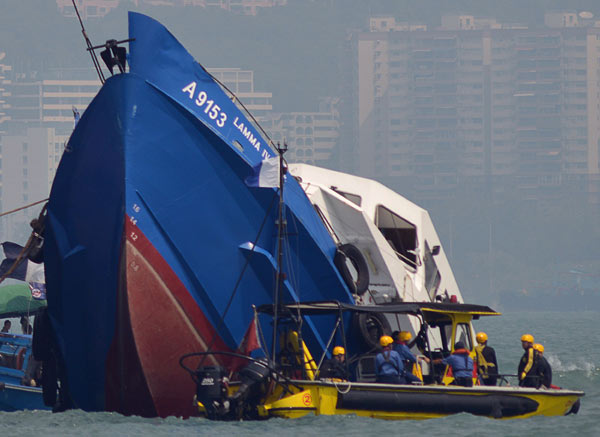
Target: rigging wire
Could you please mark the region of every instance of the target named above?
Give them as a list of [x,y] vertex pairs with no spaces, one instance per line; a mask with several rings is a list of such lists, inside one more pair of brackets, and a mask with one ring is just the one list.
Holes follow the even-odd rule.
[[[223,312],[219,320],[213,335],[206,351],[210,351],[214,345],[219,331],[224,324],[224,320],[238,290],[243,276],[250,261],[250,257],[246,257],[246,261],[243,266],[238,278]],[[278,196],[274,195],[269,206],[253,243],[252,244],[251,252],[254,252],[254,250],[269,216],[270,216],[271,210]],[[198,366],[200,366],[204,363],[206,356],[204,356]]]
[[265,136],[269,143],[272,148],[276,148],[272,140],[260,124],[246,107],[236,94],[232,91],[223,83],[208,71],[202,64],[198,63],[198,64],[204,71],[208,75],[225,90],[233,97],[232,102],[237,105],[239,104],[243,110],[244,113],[251,119],[253,123],[261,132]]
[[90,40],[87,34],[77,7],[75,0],[72,0],[72,3],[81,26],[82,31],[87,47],[87,51],[89,51],[91,56],[92,62],[102,84],[106,83],[105,82],[105,78],[102,71],[100,64],[97,58],[94,50]]

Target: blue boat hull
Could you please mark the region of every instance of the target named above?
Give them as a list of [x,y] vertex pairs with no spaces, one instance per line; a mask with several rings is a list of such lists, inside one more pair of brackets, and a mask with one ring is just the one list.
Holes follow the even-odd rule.
[[[131,73],[110,78],[85,112],[71,138],[56,175],[50,197],[44,249],[49,313],[66,368],[73,405],[89,411],[106,410],[146,416],[193,415],[191,400],[195,388],[177,362],[184,353],[212,350],[237,351],[253,318],[251,306],[272,302],[276,264],[277,189],[250,187],[246,182],[257,162],[275,154],[232,103],[163,26],[145,16],[130,13],[130,37],[137,39],[131,48]],[[282,271],[288,275],[280,294],[282,302],[333,299],[351,303],[352,297],[333,263],[335,245],[298,183],[288,176],[284,188],[289,237]],[[314,351],[323,350],[326,339],[321,338],[322,321],[309,319],[304,337]],[[198,105],[201,86],[219,109],[216,113]],[[265,326],[265,349],[269,351],[270,327]]]
[[45,410],[50,409],[44,405],[42,394],[42,389],[37,387],[29,387],[5,383],[4,389],[0,390],[0,411],[10,412],[22,410]]

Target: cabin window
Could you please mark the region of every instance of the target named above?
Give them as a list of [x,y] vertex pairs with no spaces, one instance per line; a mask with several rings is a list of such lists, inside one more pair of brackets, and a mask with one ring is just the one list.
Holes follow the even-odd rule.
[[470,325],[465,323],[461,323],[456,326],[455,343],[459,341],[463,343],[468,350],[472,350],[472,345],[470,333],[471,332]]
[[329,187],[337,193],[358,206],[361,206],[362,200],[361,196],[354,194],[342,191],[333,186]]
[[445,324],[443,328],[443,335],[442,339],[444,346],[444,351],[448,352],[452,350],[452,324]]
[[415,268],[417,265],[416,249],[417,245],[417,233],[416,226],[384,207],[379,205],[376,210],[375,224],[401,260]]
[[441,275],[439,271],[432,252],[426,240],[425,243],[425,251],[424,255],[423,262],[425,269],[425,286],[428,293],[432,301],[435,297],[441,281]]

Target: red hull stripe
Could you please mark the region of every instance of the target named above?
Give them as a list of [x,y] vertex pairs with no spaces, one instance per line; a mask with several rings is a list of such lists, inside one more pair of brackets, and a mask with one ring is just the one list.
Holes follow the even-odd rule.
[[[196,412],[191,405],[196,386],[190,377],[179,365],[179,358],[186,353],[206,351],[208,345],[214,341],[213,350],[229,350],[219,336],[215,336],[215,330],[179,278],[152,244],[126,215],[125,261],[122,265],[126,288],[127,298],[128,312],[119,311],[130,319],[119,324],[120,328],[129,325],[146,385],[158,415],[164,417],[171,415],[184,416],[192,415]],[[193,368],[199,361],[191,359],[187,364]],[[206,364],[216,364],[215,358],[209,357]]]

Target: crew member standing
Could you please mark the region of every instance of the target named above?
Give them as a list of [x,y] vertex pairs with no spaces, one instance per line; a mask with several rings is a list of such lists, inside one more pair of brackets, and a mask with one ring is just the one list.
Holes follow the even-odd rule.
[[537,351],[533,348],[534,338],[531,334],[526,334],[521,337],[522,346],[525,351],[519,363],[518,370],[519,386],[526,387],[538,387],[537,366],[538,368],[538,356]]
[[497,382],[498,368],[495,351],[493,348],[487,345],[488,337],[485,332],[481,332],[476,335],[476,339],[478,344],[475,348],[477,363],[477,369],[480,380],[483,385],[491,386],[495,386]]
[[380,338],[380,344],[383,350],[377,354],[375,362],[376,372],[376,381],[382,383],[403,384],[407,383],[404,377],[404,366],[401,357],[396,351],[392,350],[393,339],[389,336],[385,335]]
[[537,351],[538,357],[538,369],[537,374],[539,378],[538,381],[538,387],[551,388],[552,384],[552,371],[550,365],[544,356],[544,345],[537,343],[532,346]]
[[466,349],[463,342],[460,341],[455,344],[453,353],[448,357],[441,359],[430,360],[429,358],[425,357],[425,361],[435,363],[433,364],[440,363],[450,366],[454,378],[453,385],[458,385],[466,387],[472,387],[473,383],[473,361],[469,355],[470,353],[468,349]]
[[411,340],[412,336],[411,332],[405,331],[400,332],[396,331],[392,335],[394,340],[393,348],[400,356],[403,362],[405,371],[404,375],[409,383],[416,382],[422,382],[421,379],[416,376],[412,373],[412,367],[418,365],[416,356],[411,352],[407,343]]

